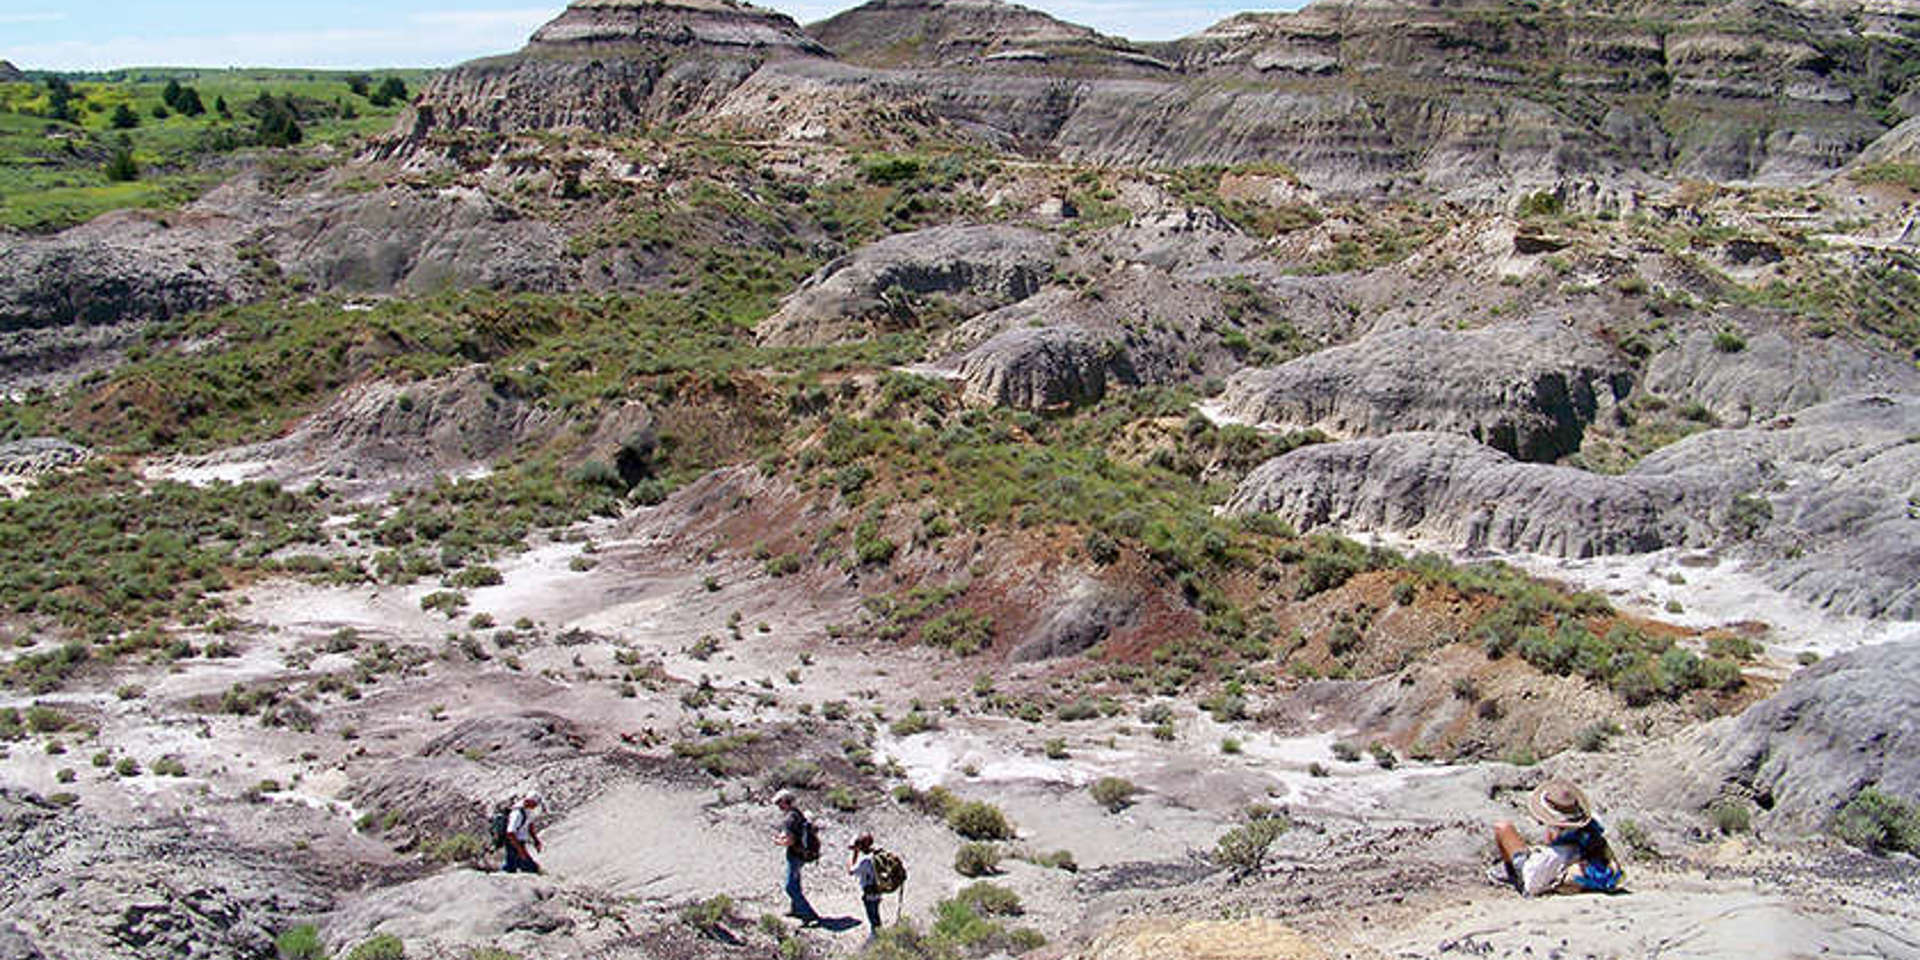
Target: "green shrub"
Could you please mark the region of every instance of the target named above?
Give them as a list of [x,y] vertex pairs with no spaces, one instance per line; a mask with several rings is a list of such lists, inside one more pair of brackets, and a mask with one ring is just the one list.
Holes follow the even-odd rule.
[[327,954],[316,927],[311,924],[303,924],[282,932],[275,941],[278,960],[326,960]]
[[1024,914],[1024,907],[1018,894],[1008,888],[988,882],[980,881],[968,885],[955,894],[954,899],[968,906],[981,916],[995,917],[1018,916]]
[[1344,741],[1338,741],[1331,745],[1331,752],[1337,760],[1348,763],[1357,762],[1360,757],[1360,751],[1353,745]]
[[1618,724],[1612,720],[1596,721],[1584,727],[1576,734],[1575,744],[1582,752],[1599,752],[1604,750],[1611,738],[1623,732]]
[[1244,877],[1258,871],[1264,864],[1274,842],[1290,828],[1288,821],[1280,816],[1258,818],[1230,831],[1218,840],[1213,855],[1214,862],[1231,871],[1236,879]]
[[1101,806],[1111,813],[1117,813],[1132,804],[1139,788],[1128,779],[1117,777],[1104,777],[1095,781],[1089,788],[1093,799]]
[[709,936],[717,935],[732,917],[734,904],[730,897],[720,894],[700,902],[688,905],[681,910],[680,917],[683,922]]
[[430,841],[423,851],[429,860],[441,863],[460,863],[478,860],[488,852],[487,842],[480,836],[465,832],[459,832]]
[[1003,813],[994,805],[981,801],[967,801],[955,805],[947,815],[948,824],[957,833],[966,839],[980,841],[1013,839],[1014,830]]
[[346,955],[346,960],[405,960],[405,950],[403,942],[396,936],[389,934],[378,934],[357,946]]
[[1057,760],[1068,759],[1070,755],[1065,738],[1050,738],[1043,743],[1043,753],[1048,759]]
[[114,764],[114,772],[121,777],[132,777],[141,774],[141,765],[133,757],[123,757]]
[[1724,835],[1751,831],[1751,811],[1747,803],[1737,798],[1727,797],[1714,802],[1708,809],[1709,817],[1716,831]]
[[961,875],[967,877],[976,877],[997,874],[999,865],[1003,857],[1001,850],[995,844],[978,842],[963,843],[956,851],[953,869]]
[[1380,742],[1375,742],[1369,746],[1369,751],[1380,768],[1388,770],[1395,769],[1399,760],[1393,750],[1385,744]]
[[1896,853],[1900,852],[1920,854],[1920,806],[1883,792],[1874,786],[1863,790],[1834,816],[1829,829],[1842,841],[1875,854]]
[[906,737],[939,729],[939,722],[934,716],[915,709],[892,723],[889,728],[891,733],[897,737]]
[[1743,337],[1737,331],[1726,329],[1716,333],[1713,339],[1713,346],[1718,352],[1730,354],[1744,351],[1747,345]]

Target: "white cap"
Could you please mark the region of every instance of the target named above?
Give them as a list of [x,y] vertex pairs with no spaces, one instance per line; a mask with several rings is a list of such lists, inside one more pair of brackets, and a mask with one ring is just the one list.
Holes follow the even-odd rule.
[[777,806],[794,802],[795,797],[791,790],[782,789],[775,794],[772,799],[772,803]]

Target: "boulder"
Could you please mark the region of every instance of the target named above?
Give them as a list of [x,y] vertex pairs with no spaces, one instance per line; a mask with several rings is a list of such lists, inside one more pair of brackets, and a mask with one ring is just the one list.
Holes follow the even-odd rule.
[[1555,323],[1456,331],[1415,328],[1376,334],[1269,369],[1252,369],[1235,376],[1218,402],[1218,413],[1231,420],[1296,429],[1318,429],[1337,436],[1368,437],[1415,430],[1445,431],[1472,438],[1525,461],[1553,461],[1579,449],[1587,425],[1612,411],[1631,389],[1633,375],[1625,357],[1596,340]]

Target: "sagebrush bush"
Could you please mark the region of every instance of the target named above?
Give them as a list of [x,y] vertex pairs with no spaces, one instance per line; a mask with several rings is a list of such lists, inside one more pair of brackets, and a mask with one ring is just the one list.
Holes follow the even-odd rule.
[[405,960],[405,950],[403,942],[396,936],[389,934],[379,934],[361,943],[348,953],[345,960]]
[[1024,914],[1024,907],[1020,897],[1013,890],[993,883],[981,881],[970,884],[956,893],[954,899],[969,906],[977,913],[983,916],[1018,916]]
[[999,808],[983,801],[966,801],[953,806],[947,815],[948,824],[959,835],[970,840],[983,841],[1012,839],[1014,835],[1013,827]]
[[282,932],[275,940],[275,944],[278,960],[325,960],[327,954],[316,927],[311,924],[303,924]]
[[1096,802],[1110,812],[1116,813],[1132,804],[1139,789],[1132,781],[1119,777],[1104,777],[1095,781],[1089,788],[1091,795]]
[[1215,863],[1233,872],[1236,879],[1257,872],[1264,864],[1274,842],[1290,828],[1290,823],[1282,816],[1259,817],[1231,830],[1217,841],[1213,856]]
[[1898,853],[1902,852],[1920,854],[1920,806],[1886,793],[1874,786],[1863,790],[1834,816],[1829,829],[1842,841],[1876,854]]
[[994,844],[981,842],[969,842],[961,845],[956,851],[954,863],[954,870],[964,877],[977,877],[997,874],[1003,855],[1000,849]]

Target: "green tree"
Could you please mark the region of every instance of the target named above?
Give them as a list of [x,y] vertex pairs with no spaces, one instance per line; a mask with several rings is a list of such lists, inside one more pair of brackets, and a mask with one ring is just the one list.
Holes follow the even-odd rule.
[[133,157],[131,140],[123,133],[119,138],[104,168],[104,174],[112,182],[128,182],[138,179],[140,170]]
[[409,96],[404,82],[397,77],[388,76],[380,85],[369,98],[369,102],[376,106],[385,107],[397,102],[405,102]]
[[261,145],[271,147],[286,147],[301,143],[304,135],[298,121],[298,115],[290,98],[280,99],[264,92],[249,106],[248,111],[256,117],[255,139]]
[[162,94],[162,102],[169,107],[177,109],[178,100],[184,90],[177,79],[170,78]]
[[206,108],[196,88],[186,87],[182,91],[173,106],[176,111],[185,116],[196,117],[206,113]]
[[112,128],[123,130],[139,127],[140,121],[138,115],[124,102],[117,106],[109,121]]
[[74,102],[79,98],[65,79],[58,76],[48,76],[45,81],[48,91],[49,103],[48,116],[56,120],[71,123],[78,123],[78,112]]

